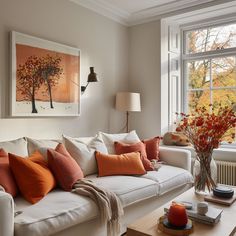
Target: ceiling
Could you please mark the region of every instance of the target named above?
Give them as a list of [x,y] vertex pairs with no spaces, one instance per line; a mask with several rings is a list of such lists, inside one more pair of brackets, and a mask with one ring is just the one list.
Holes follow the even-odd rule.
[[105,16],[125,25],[134,25],[140,23],[149,21],[151,18],[159,16],[163,14],[190,7],[202,4],[209,2],[213,2],[216,0],[69,0],[71,1]]

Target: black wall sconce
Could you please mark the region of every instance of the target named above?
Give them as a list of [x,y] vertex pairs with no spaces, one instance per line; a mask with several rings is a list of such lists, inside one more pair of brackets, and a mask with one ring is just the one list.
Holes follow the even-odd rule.
[[90,82],[98,82],[97,75],[94,71],[94,67],[90,67],[90,74],[88,76],[87,82],[86,86],[81,86],[81,90],[82,94],[84,93],[87,87]]

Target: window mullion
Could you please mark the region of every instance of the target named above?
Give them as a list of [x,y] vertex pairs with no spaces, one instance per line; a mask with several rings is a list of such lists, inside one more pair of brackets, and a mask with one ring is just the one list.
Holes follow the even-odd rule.
[[183,54],[182,56],[183,60],[189,60],[191,61],[204,59],[208,59],[220,57],[224,57],[235,56],[236,54],[236,49],[234,48],[230,48],[232,49],[228,49],[213,51],[206,52],[191,54]]
[[[212,91],[217,90],[228,90],[233,89],[231,90],[236,90],[236,86],[231,86],[233,87],[212,87],[211,91],[212,89]],[[195,88],[197,89],[189,88],[191,89],[187,89],[187,91],[206,91],[210,89],[208,88]]]
[[224,90],[231,89],[236,89],[236,86],[226,86],[224,87],[212,87],[212,90],[221,90],[226,89]]
[[213,104],[213,94],[212,96],[213,90],[212,91],[213,85],[213,80],[212,73],[213,75],[212,70],[212,59],[208,60],[210,61],[210,66],[209,71],[210,69],[209,73],[210,79],[210,104]]

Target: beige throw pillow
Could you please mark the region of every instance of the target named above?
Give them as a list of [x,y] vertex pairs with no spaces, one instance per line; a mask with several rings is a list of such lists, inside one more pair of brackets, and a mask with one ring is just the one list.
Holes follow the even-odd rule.
[[116,152],[114,146],[114,142],[119,141],[117,142],[131,143],[135,143],[140,142],[140,140],[135,130],[132,131],[128,133],[111,134],[100,132],[99,134],[101,135],[102,139],[104,142],[106,146],[107,150],[109,154],[116,154]]
[[47,155],[47,149],[49,148],[53,148],[54,150],[60,141],[58,140],[52,140],[36,139],[28,138],[27,136],[28,148],[28,152],[30,156],[34,151],[38,150],[46,159]]
[[6,152],[11,153],[24,157],[28,156],[27,143],[26,139],[24,138],[20,138],[18,139],[9,141],[1,142],[0,143],[0,148],[3,148]]
[[81,168],[85,176],[97,173],[98,172],[97,165],[95,157],[95,151],[98,151],[105,154],[108,154],[106,147],[103,141],[99,135],[98,135],[90,140],[90,142],[87,141],[90,139],[78,138],[74,138],[67,136],[63,135],[63,141],[67,150],[73,158],[74,158]]

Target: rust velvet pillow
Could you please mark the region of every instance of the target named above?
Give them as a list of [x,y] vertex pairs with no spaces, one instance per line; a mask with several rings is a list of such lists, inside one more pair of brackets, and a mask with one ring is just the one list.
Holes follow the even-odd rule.
[[157,160],[161,159],[159,157],[159,151],[160,137],[154,137],[154,138],[143,140],[142,141],[146,146],[146,148],[147,158],[150,160],[156,159]]
[[117,175],[141,175],[146,174],[144,167],[140,158],[140,154],[139,152],[135,152],[118,155],[106,154],[101,153],[96,151],[95,156],[97,161],[98,169],[98,176],[100,177],[104,176]]
[[115,150],[117,155],[121,154],[133,152],[140,152],[141,154],[141,158],[143,165],[145,169],[145,170],[150,171],[154,170],[154,169],[150,161],[148,160],[146,150],[145,144],[141,142],[129,144],[125,143],[118,142],[114,142]]
[[8,155],[1,147],[0,152],[0,185],[4,188],[6,192],[12,195],[12,197],[15,197],[17,194],[18,190],[14,177],[12,173],[9,164],[9,160]]
[[53,175],[47,166],[47,162],[45,161],[43,156],[36,150],[29,158],[25,158],[9,153],[9,161],[10,167],[15,177],[18,186],[23,197],[28,201],[34,204],[40,200],[49,192],[55,187],[56,183]]
[[66,149],[63,144],[58,144],[55,150],[53,149],[48,149],[47,153],[49,166],[53,173],[58,183],[64,191],[71,191],[73,186],[77,180],[82,179],[84,176],[82,171],[80,167],[77,163],[71,156]]

